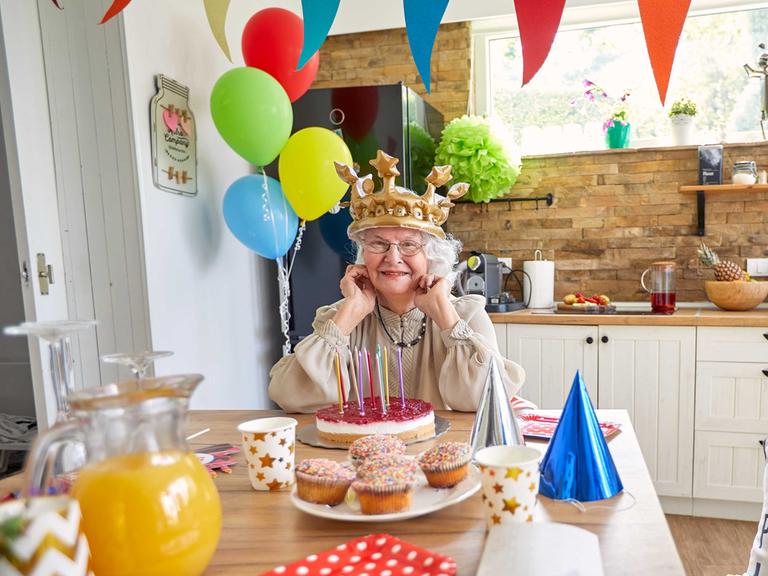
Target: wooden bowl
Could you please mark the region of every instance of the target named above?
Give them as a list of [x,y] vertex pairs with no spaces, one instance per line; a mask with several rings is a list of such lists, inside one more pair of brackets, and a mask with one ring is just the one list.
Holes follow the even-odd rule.
[[705,281],[704,286],[709,300],[723,310],[734,311],[743,311],[750,310],[756,307],[768,297],[768,282],[760,281],[751,282],[739,281],[728,282],[726,281]]

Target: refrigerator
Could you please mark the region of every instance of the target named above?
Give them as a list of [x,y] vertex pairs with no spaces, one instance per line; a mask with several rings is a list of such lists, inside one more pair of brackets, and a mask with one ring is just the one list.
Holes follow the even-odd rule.
[[[312,126],[323,127],[334,131],[344,139],[350,150],[358,175],[372,174],[378,190],[382,184],[369,160],[374,159],[378,148],[400,159],[397,167],[401,174],[396,180],[397,184],[423,194],[426,188],[425,178],[434,164],[435,149],[443,127],[443,116],[411,89],[400,83],[388,85],[311,89],[293,104],[294,119],[293,132]],[[308,222],[300,250],[296,255],[290,278],[290,338],[293,346],[312,332],[312,323],[317,309],[341,299],[339,282],[348,264],[355,260],[355,247],[347,238],[346,230],[351,221],[347,208],[334,214],[328,213],[315,221]],[[277,170],[274,164],[268,170],[275,178]],[[349,191],[343,200],[349,200]]]

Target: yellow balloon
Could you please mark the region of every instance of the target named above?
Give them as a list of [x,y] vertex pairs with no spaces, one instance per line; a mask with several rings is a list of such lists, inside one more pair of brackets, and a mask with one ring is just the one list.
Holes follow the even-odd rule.
[[279,175],[283,192],[299,218],[309,221],[317,219],[331,209],[344,195],[349,186],[338,177],[335,169],[334,161],[352,166],[352,156],[342,138],[330,130],[319,127],[309,127],[301,130],[292,135],[281,152],[279,160]]

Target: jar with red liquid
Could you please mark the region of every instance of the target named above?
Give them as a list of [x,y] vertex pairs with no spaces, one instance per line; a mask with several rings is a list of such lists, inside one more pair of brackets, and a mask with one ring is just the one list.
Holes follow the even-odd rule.
[[[644,271],[641,277],[641,284],[645,290],[651,294],[651,304],[652,312],[663,314],[673,314],[676,308],[675,277],[676,263],[671,261],[661,261],[652,263],[650,267]],[[645,284],[645,275],[650,272],[650,287]]]

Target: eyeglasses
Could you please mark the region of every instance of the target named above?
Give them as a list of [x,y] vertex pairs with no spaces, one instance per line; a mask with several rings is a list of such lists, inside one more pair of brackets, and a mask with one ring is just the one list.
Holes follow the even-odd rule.
[[407,240],[400,243],[395,243],[382,240],[373,240],[371,241],[365,241],[364,246],[373,253],[378,254],[384,254],[388,252],[391,246],[396,246],[402,256],[413,256],[420,252],[425,245],[411,240]]

